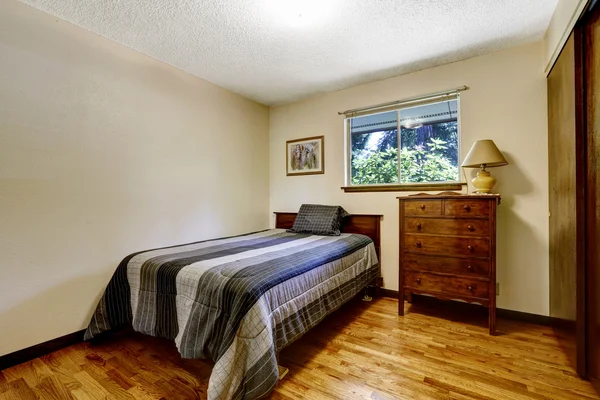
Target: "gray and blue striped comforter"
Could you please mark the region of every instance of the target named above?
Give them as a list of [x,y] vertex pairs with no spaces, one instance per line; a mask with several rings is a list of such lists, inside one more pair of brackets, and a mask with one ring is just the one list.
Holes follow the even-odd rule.
[[348,234],[333,237],[288,233],[280,228],[251,234],[135,253],[125,258],[118,267],[97,307],[85,335],[87,340],[101,333],[131,324],[135,330],[144,334],[174,339],[183,358],[208,358],[216,362],[209,381],[208,399],[255,399],[269,394],[278,381],[277,353],[317,324],[327,315],[354,296],[371,281],[379,276],[379,266],[372,241],[367,236]]

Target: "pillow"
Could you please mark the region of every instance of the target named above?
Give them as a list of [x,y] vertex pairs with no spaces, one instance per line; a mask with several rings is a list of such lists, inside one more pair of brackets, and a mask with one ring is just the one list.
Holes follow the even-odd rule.
[[340,206],[306,204],[302,204],[292,227],[288,232],[297,233],[305,233],[318,235],[335,236],[339,236],[341,232],[341,228],[343,219],[350,215]]

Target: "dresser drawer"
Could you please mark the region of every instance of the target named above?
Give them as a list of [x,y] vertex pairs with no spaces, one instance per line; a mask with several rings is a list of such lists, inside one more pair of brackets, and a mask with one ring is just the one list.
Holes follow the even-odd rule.
[[408,269],[426,271],[463,275],[468,276],[489,277],[490,264],[489,260],[440,257],[411,254],[408,253],[404,255],[404,268]]
[[406,217],[405,220],[404,233],[411,233],[437,234],[442,235],[455,235],[472,236],[485,237],[489,236],[489,220],[485,219],[455,219]]
[[447,236],[448,237],[417,234],[405,234],[405,251],[414,253],[434,255],[456,256],[469,257],[489,257],[489,240],[485,239]]
[[405,201],[404,206],[404,212],[406,216],[442,216],[442,200],[414,200],[412,201]]
[[487,300],[489,291],[489,282],[480,280],[460,277],[452,277],[422,272],[412,271],[405,271],[404,280],[404,287],[430,292],[434,294],[457,295],[481,298]]
[[488,217],[490,212],[490,202],[488,201],[463,199],[446,200],[444,210],[445,208],[445,215],[457,217]]

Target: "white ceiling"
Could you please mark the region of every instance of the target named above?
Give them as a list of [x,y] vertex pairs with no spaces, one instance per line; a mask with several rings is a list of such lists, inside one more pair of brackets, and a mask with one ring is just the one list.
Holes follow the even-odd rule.
[[319,93],[333,91],[475,56],[512,46],[539,40],[543,37],[558,0],[21,0],[28,4],[162,61],[267,105],[276,105],[294,101]]

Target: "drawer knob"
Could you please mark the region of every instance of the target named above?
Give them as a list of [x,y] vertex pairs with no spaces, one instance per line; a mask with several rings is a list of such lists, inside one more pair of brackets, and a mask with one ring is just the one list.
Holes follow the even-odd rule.
[[472,272],[473,271],[473,267],[470,265],[467,266],[468,271]]
[[425,205],[423,204],[421,204],[420,207],[420,209],[424,210],[425,209]]
[[417,229],[421,229],[422,226],[420,222],[419,221],[416,225]]
[[471,224],[470,223],[467,227],[468,230],[470,231],[474,231],[474,226]]
[[421,278],[417,278],[416,281],[416,283],[420,285],[421,283]]
[[419,241],[416,242],[416,247],[421,248],[422,247],[422,243]]
[[470,211],[470,206],[466,204],[465,206],[464,204],[464,210],[466,211]]
[[474,251],[474,247],[471,245],[466,246],[468,247],[469,251],[473,252]]
[[473,288],[474,289],[472,285],[469,285],[467,289],[468,289],[469,292],[473,292]]

